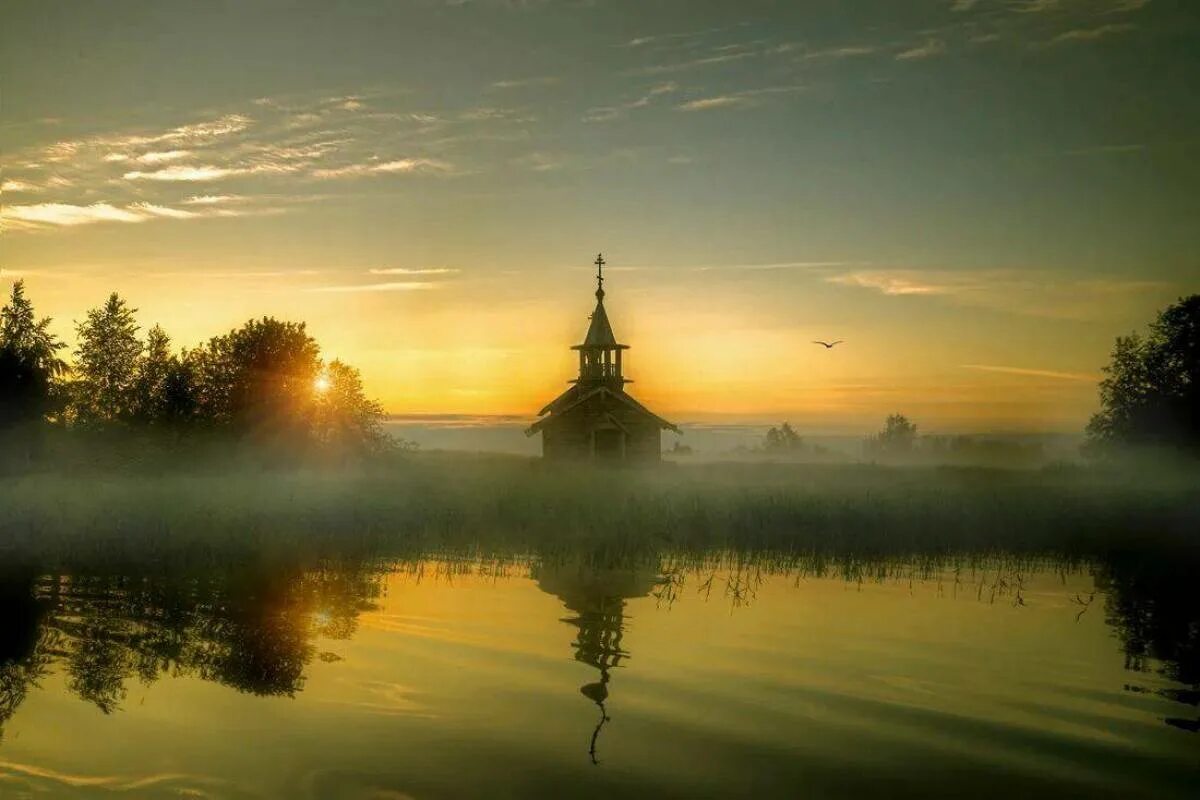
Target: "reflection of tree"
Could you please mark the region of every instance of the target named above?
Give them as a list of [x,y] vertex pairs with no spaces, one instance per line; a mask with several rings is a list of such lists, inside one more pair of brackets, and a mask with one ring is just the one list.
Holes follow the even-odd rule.
[[47,658],[45,653],[50,643],[41,641],[40,622],[43,612],[41,605],[36,602],[31,591],[34,578],[31,569],[11,565],[0,570],[0,616],[3,620],[0,630],[0,740],[3,739],[4,726],[23,701],[28,691],[47,671]]
[[[1171,699],[1194,705],[1200,704],[1200,597],[1195,588],[1196,565],[1192,559],[1159,558],[1115,558],[1096,571],[1096,586],[1106,594],[1106,618],[1121,640],[1127,669],[1145,671],[1156,663],[1160,672],[1170,679],[1190,686],[1191,690],[1161,692]],[[1190,730],[1200,730],[1200,720],[1167,718],[1167,723]]]
[[558,597],[574,615],[561,620],[577,630],[573,644],[576,660],[599,670],[599,680],[582,686],[580,692],[598,706],[600,716],[589,741],[589,755],[593,764],[599,764],[596,750],[600,731],[610,719],[605,704],[609,697],[611,674],[629,655],[622,643],[625,627],[625,608],[627,599],[648,596],[657,583],[657,570],[608,570],[576,565],[542,565],[536,571],[539,588]]
[[378,573],[359,565],[346,568],[245,570],[213,574],[143,577],[52,577],[35,580],[30,573],[18,575],[10,570],[0,574],[0,615],[6,620],[0,638],[0,727],[14,713],[32,684],[53,666],[60,665],[68,675],[68,689],[107,713],[117,710],[126,696],[128,679],[136,677],[146,685],[165,675],[191,675],[259,695],[291,695],[303,688],[305,668],[314,655],[313,637],[348,638],[356,628],[358,614],[372,607],[371,599],[379,594]]

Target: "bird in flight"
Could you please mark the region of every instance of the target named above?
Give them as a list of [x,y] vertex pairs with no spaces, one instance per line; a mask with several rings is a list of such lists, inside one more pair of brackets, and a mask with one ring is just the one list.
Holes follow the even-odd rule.
[[836,345],[841,343],[845,340],[838,340],[831,342],[827,342],[819,340],[815,340],[811,343],[822,345],[827,349],[832,349]]

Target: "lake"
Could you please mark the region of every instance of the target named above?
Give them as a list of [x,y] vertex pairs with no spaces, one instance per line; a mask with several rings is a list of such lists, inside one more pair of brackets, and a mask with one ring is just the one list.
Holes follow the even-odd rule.
[[1200,770],[1195,683],[1200,665],[1200,628],[1190,585],[1122,564],[1058,564],[991,557],[937,565],[810,563],[801,559],[718,554],[614,566],[579,560],[424,558],[395,563],[329,564],[318,569],[249,563],[197,574],[51,575],[11,570],[3,577],[4,632],[0,637],[0,797],[283,797],[358,798],[631,796],[1194,797]]

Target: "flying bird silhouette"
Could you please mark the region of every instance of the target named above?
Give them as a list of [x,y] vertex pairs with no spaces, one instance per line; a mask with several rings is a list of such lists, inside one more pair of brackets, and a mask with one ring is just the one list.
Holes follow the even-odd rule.
[[837,340],[833,342],[827,342],[819,340],[815,340],[811,343],[822,345],[827,349],[832,349],[836,345],[841,343],[845,340]]

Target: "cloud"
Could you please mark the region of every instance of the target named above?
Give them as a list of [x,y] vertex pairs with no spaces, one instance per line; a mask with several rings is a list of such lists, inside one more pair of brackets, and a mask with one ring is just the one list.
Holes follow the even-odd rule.
[[385,283],[365,284],[337,285],[315,287],[308,291],[330,293],[388,292],[405,291],[421,291],[439,288],[441,284],[435,282],[417,281],[398,281]]
[[652,86],[643,96],[626,105],[627,108],[641,108],[650,105],[654,98],[677,91],[679,87],[677,83],[670,81]]
[[230,195],[194,195],[181,202],[186,205],[211,205],[224,204],[238,201],[244,199],[241,195]]
[[170,150],[172,151],[152,152],[144,153],[136,158],[137,161],[147,164],[153,164],[177,160],[191,155],[191,151],[187,150]]
[[734,270],[741,271],[809,270],[817,270],[836,267],[859,266],[864,262],[832,261],[793,261],[789,262],[758,263],[754,264],[733,264],[692,267],[696,271]]
[[873,289],[887,295],[914,295],[947,294],[953,293],[957,287],[947,283],[938,283],[933,279],[923,277],[917,272],[856,272],[848,274],[829,277],[828,282],[849,286]]
[[40,187],[24,181],[13,179],[8,179],[0,183],[0,192],[9,193],[30,193],[40,191]]
[[689,101],[677,106],[677,109],[683,111],[697,111],[723,108],[745,104],[749,102],[747,98],[736,95],[726,95],[706,98]]
[[1151,0],[1118,0],[1114,6],[1108,13],[1123,13],[1136,11],[1141,9],[1148,5]]
[[131,171],[124,174],[123,179],[128,180],[181,181],[211,181],[235,175],[242,174],[244,170],[219,167],[211,165],[189,166],[180,165],[149,172],[137,171]]
[[777,94],[787,94],[803,91],[804,87],[797,85],[789,85],[745,90],[740,92],[688,101],[676,106],[676,110],[690,112],[751,105],[755,103],[755,98],[766,95]]
[[461,271],[456,268],[377,268],[368,270],[368,274],[379,275],[430,275],[455,274]]
[[0,220],[6,222],[29,223],[54,226],[72,226],[102,222],[141,222],[147,220],[151,215],[117,207],[107,203],[98,203],[86,206],[57,203],[45,203],[36,205],[16,206],[5,206],[0,212]]
[[589,109],[585,112],[582,118],[583,122],[606,122],[620,118],[629,110],[649,107],[656,98],[678,91],[679,87],[677,83],[670,81],[650,86],[644,94],[636,99],[617,106],[602,106]]
[[649,75],[678,72],[755,57],[760,53],[753,51],[744,51],[742,52],[726,53],[693,59],[687,61],[668,64],[653,65],[632,70],[626,73],[630,75]]
[[1167,285],[1157,281],[1111,278],[1085,279],[1052,270],[1008,269],[978,270],[929,270],[896,269],[892,270],[861,270],[827,276],[826,282],[843,286],[872,290],[887,296],[900,297],[929,297],[958,305],[1029,316],[1078,320],[1107,318],[1128,308],[1131,297],[1163,290]]
[[1049,45],[1077,42],[1090,42],[1118,34],[1134,30],[1136,26],[1126,23],[1111,23],[1089,28],[1080,28],[1067,31],[1056,36],[1049,41]]
[[186,219],[200,216],[197,212],[181,209],[177,209],[143,202],[130,205],[127,208],[135,213],[146,214],[152,216],[176,219]]
[[445,172],[450,170],[450,165],[437,159],[419,158],[405,158],[388,161],[360,163],[333,168],[316,169],[311,172],[312,177],[320,179],[334,179],[389,174],[433,172]]
[[1067,372],[1029,368],[975,364],[962,364],[960,368],[982,371],[1033,377],[1042,377],[1060,380],[1096,383],[1101,377],[1094,374]]
[[587,110],[582,117],[583,122],[595,123],[612,121],[623,116],[623,108],[608,106],[591,108]]
[[541,76],[521,79],[503,80],[492,82],[491,87],[499,89],[512,89],[536,86],[547,86],[557,84],[562,80],[554,76]]
[[304,269],[304,270],[233,271],[171,270],[147,273],[149,277],[158,278],[185,277],[201,279],[235,280],[241,279],[285,278],[315,276],[325,273],[319,270]]
[[69,227],[106,222],[139,223],[155,219],[170,219],[179,220],[212,217],[229,217],[279,213],[281,209],[265,208],[249,211],[237,211],[230,209],[214,209],[199,211],[177,208],[146,202],[137,202],[121,206],[110,203],[96,203],[88,205],[80,205],[61,203],[45,203],[19,206],[7,205],[0,212],[0,222],[6,230],[43,230],[48,228]]
[[528,168],[536,172],[547,172],[562,168],[566,164],[566,160],[562,155],[537,151],[512,159],[515,165]]
[[143,180],[174,182],[204,182],[233,177],[257,174],[285,174],[297,172],[309,163],[305,161],[294,163],[286,163],[290,159],[299,157],[293,154],[284,153],[276,159],[271,158],[272,154],[269,150],[264,160],[249,165],[223,167],[210,164],[202,165],[176,165],[152,171],[132,171],[124,173],[123,178],[130,181]]
[[877,53],[877,47],[861,45],[862,46],[846,46],[808,51],[802,56],[807,60],[834,59],[841,59],[865,56]]
[[676,32],[636,37],[625,42],[620,46],[628,48],[637,48],[652,44],[658,44],[675,41],[701,38],[710,34],[720,32],[728,28],[711,28],[696,31]]
[[905,50],[899,53],[894,57],[898,60],[922,60],[938,56],[944,54],[946,50],[945,44],[941,40],[931,39],[922,44]]
[[1016,6],[1014,10],[1019,13],[1041,13],[1057,9],[1060,5],[1060,0],[1025,0],[1021,4]]

